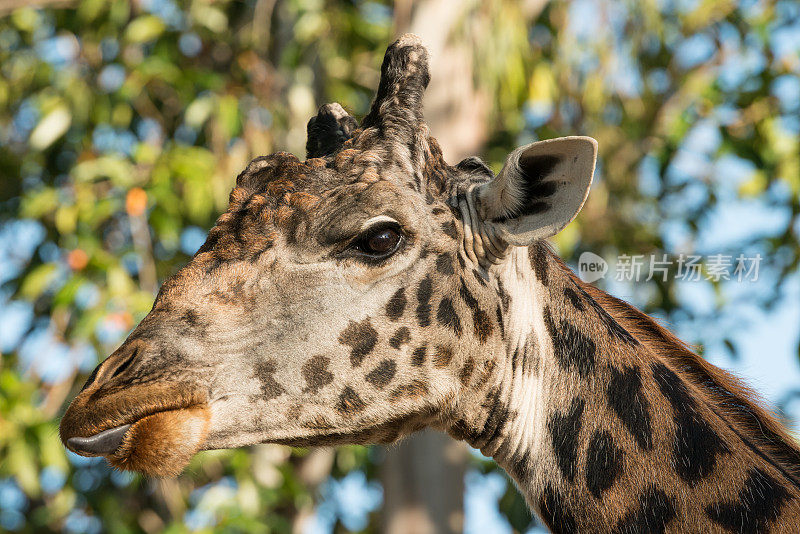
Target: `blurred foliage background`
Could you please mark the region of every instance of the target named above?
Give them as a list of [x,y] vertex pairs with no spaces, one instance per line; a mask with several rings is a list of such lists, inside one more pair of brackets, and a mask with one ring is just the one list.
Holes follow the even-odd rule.
[[[800,4],[792,0],[492,1],[388,3],[360,0],[111,0],[0,0],[0,507],[0,530],[24,532],[374,532],[380,530],[382,448],[347,447],[309,451],[272,446],[200,454],[179,479],[159,481],[111,471],[104,463],[66,453],[57,439],[57,417],[93,369],[148,311],[160,282],[188,260],[226,204],[236,174],[255,156],[285,149],[304,155],[305,124],[321,102],[338,101],[358,117],[367,113],[384,49],[396,34],[410,28],[432,43],[433,71],[428,117],[452,164],[469,151],[480,153],[496,171],[512,148],[539,138],[583,133],[599,139],[600,159],[593,192],[579,219],[555,240],[557,248],[571,263],[585,250],[611,259],[620,254],[762,254],[759,282],[707,281],[682,284],[674,276],[627,285],[609,280],[600,284],[667,322],[714,362],[736,369],[738,361],[772,370],[782,381],[757,384],[774,408],[791,420],[798,415],[797,365],[800,330]],[[450,530],[510,532],[537,528],[514,489],[492,462],[469,454],[464,512]]]

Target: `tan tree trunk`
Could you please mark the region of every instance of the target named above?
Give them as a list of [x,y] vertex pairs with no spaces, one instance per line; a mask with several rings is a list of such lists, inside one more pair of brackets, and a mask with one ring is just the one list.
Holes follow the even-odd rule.
[[463,531],[464,516],[463,507],[464,480],[468,451],[463,442],[457,442],[445,434],[431,430],[426,430],[388,449],[380,471],[384,490],[383,523],[382,531],[391,534],[421,534],[454,533]]

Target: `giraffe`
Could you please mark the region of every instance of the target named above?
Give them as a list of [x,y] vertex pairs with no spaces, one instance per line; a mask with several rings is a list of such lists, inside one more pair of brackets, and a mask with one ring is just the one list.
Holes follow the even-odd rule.
[[407,33],[387,48],[376,97],[361,125],[338,104],[325,104],[308,124],[307,160],[282,152],[254,159],[238,177],[229,204],[192,260],[163,284],[150,311],[123,344],[97,367],[61,419],[60,436],[67,448],[84,456],[104,456],[112,466],[161,477],[178,474],[198,451],[269,442],[296,446],[389,443],[428,426],[441,430],[492,457],[510,475],[530,506],[553,532],[795,532],[800,526],[800,449],[738,379],[704,361],[651,317],[577,278],[545,242],[575,218],[589,193],[598,144],[586,136],[539,141],[512,151],[497,176],[476,156],[448,166],[422,117],[422,97],[429,80],[427,51],[418,38]]

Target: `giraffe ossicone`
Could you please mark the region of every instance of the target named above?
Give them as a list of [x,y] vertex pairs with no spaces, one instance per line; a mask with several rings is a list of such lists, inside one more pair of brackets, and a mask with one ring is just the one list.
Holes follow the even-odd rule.
[[375,102],[360,125],[337,104],[324,105],[308,125],[308,160],[284,152],[257,158],[239,175],[228,206],[190,262],[162,285],[152,309],[121,346],[99,366],[66,411],[59,430],[64,444],[79,455],[105,456],[113,466],[159,476],[177,475],[198,451],[268,442],[302,446],[390,442],[426,427],[438,428],[492,456],[510,474],[530,505],[554,532],[740,532],[793,531],[800,521],[800,450],[788,435],[736,379],[704,361],[650,317],[578,279],[542,241],[564,228],[577,214],[588,194],[598,147],[589,137],[571,137],[535,143],[512,152],[497,177],[476,157],[448,166],[422,118],[422,96],[429,79],[427,52],[417,37],[405,35],[387,49]]

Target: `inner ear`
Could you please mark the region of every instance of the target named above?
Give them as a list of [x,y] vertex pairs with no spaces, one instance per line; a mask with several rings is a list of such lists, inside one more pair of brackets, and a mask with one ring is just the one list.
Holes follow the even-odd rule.
[[544,154],[540,155],[523,153],[518,160],[519,173],[518,182],[518,191],[506,198],[508,204],[504,213],[492,218],[492,222],[501,223],[518,217],[540,213],[550,208],[550,199],[556,191],[558,185],[555,180],[547,180],[553,173],[555,169],[562,161],[562,157],[555,155]]
[[588,137],[565,137],[535,143],[519,148],[509,155],[503,168],[495,179],[474,189],[477,212],[481,222],[507,243],[513,245],[526,246],[538,239],[547,238],[559,232],[577,215],[587,197],[592,178],[597,151],[597,141]]

